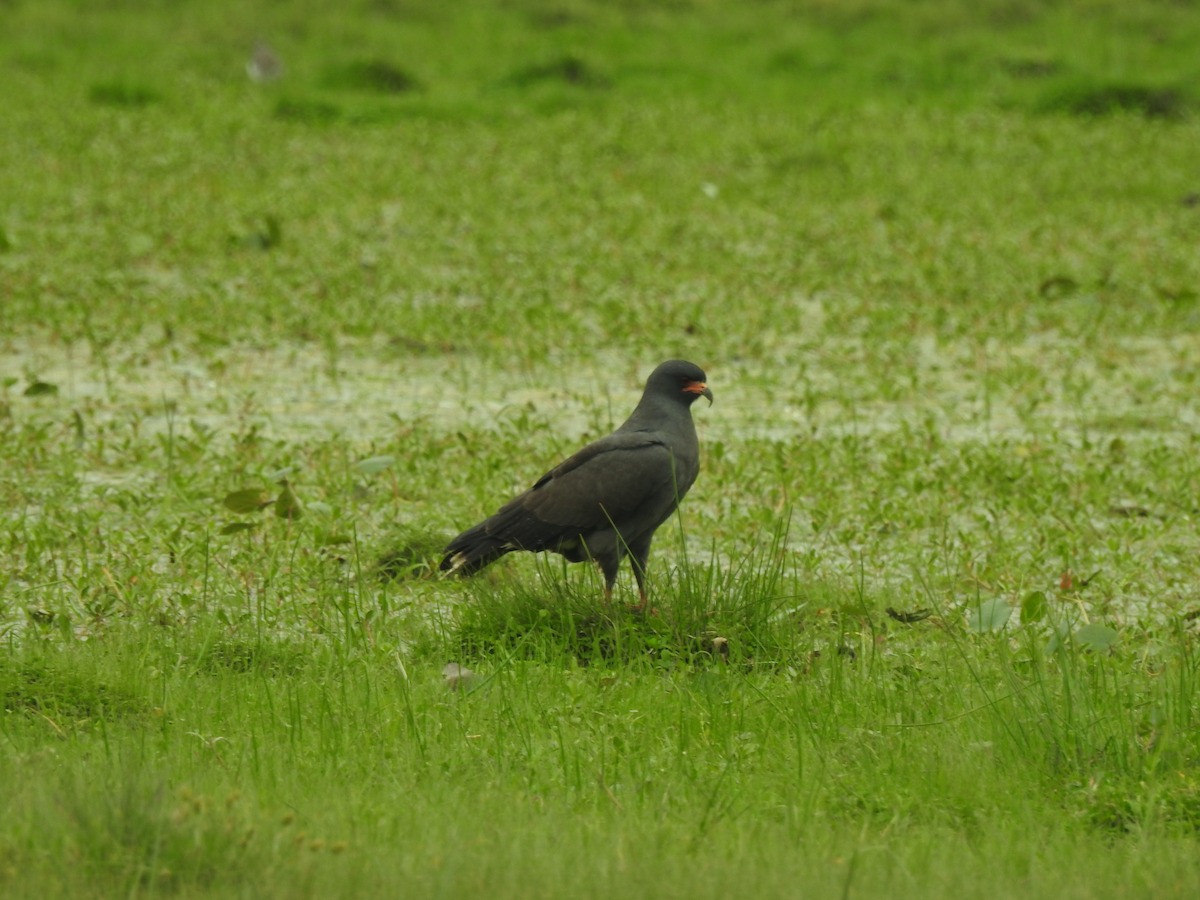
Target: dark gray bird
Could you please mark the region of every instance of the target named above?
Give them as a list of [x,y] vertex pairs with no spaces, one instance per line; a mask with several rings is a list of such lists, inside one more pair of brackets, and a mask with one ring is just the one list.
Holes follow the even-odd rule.
[[629,419],[612,434],[590,444],[540,478],[531,488],[508,502],[491,517],[459,535],[447,546],[439,569],[469,575],[511,551],[557,552],[573,563],[595,559],[604,575],[606,597],[610,599],[622,558],[629,555],[643,606],[646,600],[645,581],[647,559],[655,530],[673,513],[699,473],[699,444],[689,408],[699,396],[714,400],[703,370],[688,361],[670,360],[659,365],[648,379],[642,398]]

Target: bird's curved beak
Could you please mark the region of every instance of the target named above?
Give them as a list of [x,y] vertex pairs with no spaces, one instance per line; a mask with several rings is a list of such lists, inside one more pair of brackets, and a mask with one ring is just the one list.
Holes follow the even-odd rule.
[[694,393],[707,398],[711,407],[713,400],[713,393],[704,382],[697,381],[689,384],[683,388],[684,391]]

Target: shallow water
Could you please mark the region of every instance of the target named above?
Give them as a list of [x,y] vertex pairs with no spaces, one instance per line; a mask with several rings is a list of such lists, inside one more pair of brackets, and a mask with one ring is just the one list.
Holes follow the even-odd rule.
[[[393,443],[398,423],[440,435],[464,431],[504,433],[506,451],[528,445],[532,458],[513,464],[513,491],[537,475],[529,466],[552,435],[561,451],[616,427],[636,404],[645,377],[658,361],[621,358],[553,359],[537,366],[506,366],[468,355],[396,355],[392,348],[370,342],[340,344],[335,357],[317,345],[191,349],[145,340],[111,348],[104,358],[52,343],[11,340],[0,354],[0,377],[17,377],[4,398],[14,419],[45,423],[67,434],[76,409],[94,426],[109,420],[140,439],[194,422],[225,435],[255,427],[263,437],[293,445],[338,437],[366,457]],[[1163,443],[1180,449],[1200,430],[1194,390],[1200,335],[1087,342],[1042,334],[1017,343],[941,342],[928,338],[866,343],[853,337],[779,343],[773,360],[703,360],[716,403],[693,408],[702,444],[735,457],[759,442],[880,435],[904,428],[961,445],[1003,443],[1003,454],[1033,454],[1041,440],[1068,449],[1117,440],[1149,450]],[[821,470],[830,483],[800,488],[820,496],[777,497],[761,456],[750,468],[727,480],[702,479],[684,508],[689,557],[727,563],[761,540],[760,524],[792,508],[788,549],[819,560],[810,575],[852,584],[914,606],[928,605],[920,569],[947,539],[958,542],[941,588],[948,603],[972,602],[960,585],[984,584],[982,596],[1017,596],[1031,586],[1049,590],[1064,572],[1102,569],[1116,581],[1104,601],[1125,616],[1164,615],[1192,602],[1197,541],[1185,508],[1161,516],[1153,494],[1173,472],[1137,476],[1148,496],[1097,498],[1081,506],[1065,496],[1058,523],[1043,524],[1027,510],[1007,511],[988,498],[923,500],[922,525],[896,531],[871,491],[888,492],[888,502],[908,504],[903,484],[881,479],[839,483],[839,471]],[[114,465],[79,465],[67,502],[104,510],[109,490],[133,490],[156,497],[164,485],[163,458],[108,450]],[[338,486],[309,484],[310,500],[331,490],[362,530],[408,522],[437,529],[467,525],[437,509],[437,484],[417,484],[410,499],[375,510],[370,522]],[[17,472],[10,480],[26,498],[7,515],[32,523],[48,513],[44,507]],[[10,584],[10,618],[19,623],[33,586],[14,579]],[[680,558],[683,548],[676,528],[655,549],[659,566]],[[22,392],[33,375],[60,387],[57,397],[25,397]],[[976,582],[975,560],[997,559],[998,572],[991,581]],[[813,509],[831,502],[837,519],[819,523]],[[1104,507],[1129,502],[1134,519]],[[240,477],[230,463],[229,488]]]
[[[175,417],[223,429],[252,414],[274,437],[298,441],[317,433],[366,442],[386,434],[397,420],[446,433],[465,428],[486,429],[525,413],[568,440],[618,425],[637,401],[643,379],[658,361],[604,358],[511,368],[466,355],[388,357],[386,349],[371,343],[343,344],[334,360],[319,346],[229,347],[202,353],[144,342],[113,349],[102,359],[82,349],[22,340],[0,348],[0,374],[21,379],[8,390],[14,414],[24,407],[84,406],[100,417],[139,411],[147,428],[165,428],[169,407]],[[1030,438],[1046,431],[1152,437],[1193,433],[1200,423],[1191,380],[1200,362],[1200,336],[1133,338],[1092,346],[1053,335],[1035,335],[1018,344],[975,344],[916,339],[867,346],[852,337],[809,342],[779,352],[775,361],[729,360],[704,364],[717,400],[711,409],[698,405],[695,419],[704,439],[732,442],[753,438],[783,441],[810,434],[866,434],[909,426],[933,427],[950,441]],[[19,394],[32,374],[59,387],[58,399],[26,399]]]

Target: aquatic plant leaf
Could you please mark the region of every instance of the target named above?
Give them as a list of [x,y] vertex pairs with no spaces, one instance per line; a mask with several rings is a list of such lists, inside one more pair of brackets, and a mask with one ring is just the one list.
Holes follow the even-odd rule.
[[274,501],[261,489],[246,489],[232,492],[226,495],[222,502],[225,507],[238,514],[243,514],[260,511]]
[[24,396],[46,396],[57,395],[59,390],[57,385],[38,380],[36,380],[27,387],[23,392]]
[[304,505],[285,478],[283,487],[275,502],[275,515],[281,518],[298,519],[304,515]]
[[986,632],[999,631],[1005,626],[1012,614],[1012,607],[1003,598],[993,598],[968,611],[967,619],[969,629],[978,632]]
[[1076,632],[1074,638],[1077,645],[1084,649],[1099,652],[1107,649],[1119,640],[1119,633],[1114,629],[1100,623],[1092,623],[1081,628]]
[[386,455],[364,459],[356,463],[356,467],[365,475],[371,475],[376,474],[385,470],[395,463],[396,459],[394,456]]
[[1048,607],[1045,594],[1041,591],[1034,591],[1027,594],[1021,602],[1021,623],[1032,623],[1040,621],[1046,616]]

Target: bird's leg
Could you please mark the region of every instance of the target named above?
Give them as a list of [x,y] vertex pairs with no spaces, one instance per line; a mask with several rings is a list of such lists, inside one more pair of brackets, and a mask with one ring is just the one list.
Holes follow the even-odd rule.
[[658,610],[654,607],[648,605],[648,598],[644,590],[639,589],[639,602],[635,605],[630,605],[628,609],[630,613],[647,614],[654,616],[658,616]]
[[630,612],[649,612],[651,616],[658,616],[659,612],[653,606],[649,606],[646,597],[646,561],[650,555],[650,536],[629,548],[629,564],[637,581],[637,606],[628,607]]
[[601,571],[605,584],[604,590],[606,606],[611,604],[612,594],[616,579],[619,565],[619,559],[598,558],[596,561]]
[[641,612],[645,610],[647,602],[647,596],[644,581],[644,574],[635,557],[631,561],[638,589],[639,599],[638,605],[629,607],[631,612]]

